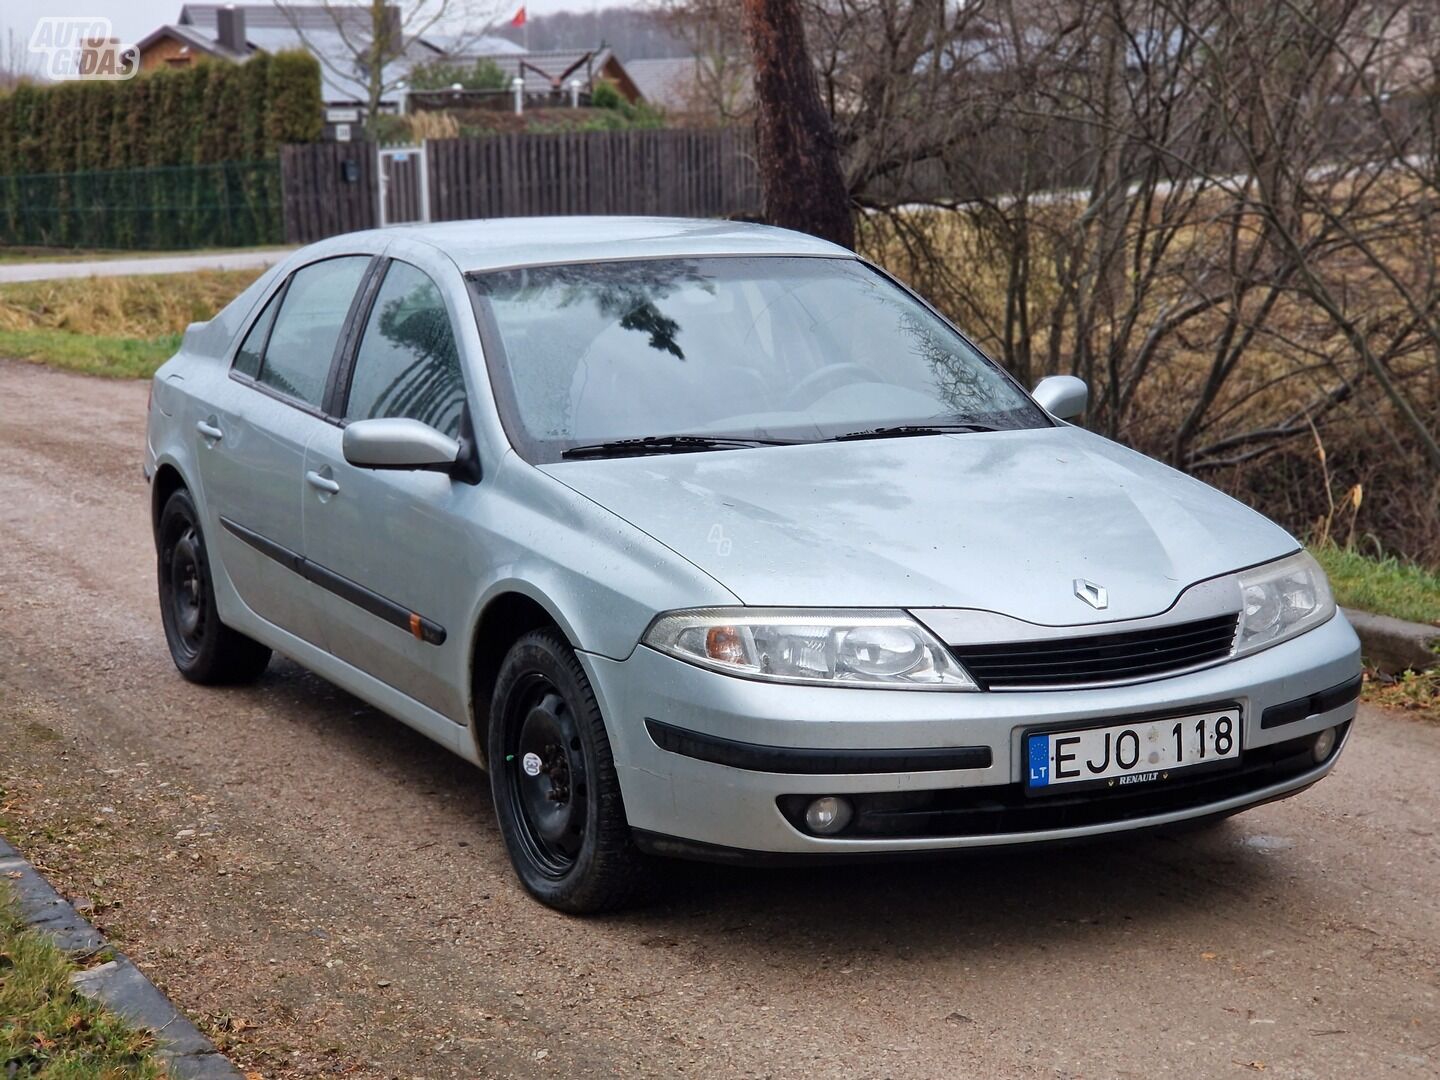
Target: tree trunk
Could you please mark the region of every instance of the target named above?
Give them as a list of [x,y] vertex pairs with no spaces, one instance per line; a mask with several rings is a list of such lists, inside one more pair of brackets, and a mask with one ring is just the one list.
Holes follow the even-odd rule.
[[833,124],[820,99],[815,73],[806,44],[798,0],[744,0],[745,25],[752,49],[757,110],[757,149],[765,219],[772,224],[812,234],[852,249],[854,245],[854,228],[849,197],[844,183]]

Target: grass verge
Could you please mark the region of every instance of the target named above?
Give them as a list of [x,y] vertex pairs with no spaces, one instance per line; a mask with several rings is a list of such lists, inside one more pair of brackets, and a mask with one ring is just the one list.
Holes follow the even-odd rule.
[[[1415,622],[1440,624],[1440,574],[1393,558],[1378,558],[1332,544],[1310,548],[1327,572],[1339,604]],[[1440,723],[1440,668],[1422,674],[1411,671],[1394,676],[1368,670],[1364,688],[1365,702]]]
[[190,322],[209,320],[255,279],[261,271],[208,271],[177,275],[143,275],[102,278],[82,278],[0,285],[0,356],[32,361],[87,374],[130,378],[147,377],[178,348],[182,332]]
[[1391,558],[1377,558],[1334,545],[1322,545],[1310,549],[1326,570],[1339,604],[1414,622],[1440,625],[1440,573]]
[[1408,671],[1395,678],[1371,672],[1365,681],[1364,698],[1369,703],[1408,714],[1440,724],[1440,668],[1422,674]]
[[34,362],[85,374],[126,378],[147,378],[178,349],[182,335],[175,333],[146,340],[105,335],[91,335],[62,330],[41,328],[30,330],[0,330],[0,356]]
[[153,1036],[133,1029],[103,1007],[75,992],[69,978],[77,967],[42,934],[27,928],[20,918],[9,883],[0,881],[0,1077],[46,1080],[122,1080],[148,1080],[166,1075],[163,1066],[153,1055]]

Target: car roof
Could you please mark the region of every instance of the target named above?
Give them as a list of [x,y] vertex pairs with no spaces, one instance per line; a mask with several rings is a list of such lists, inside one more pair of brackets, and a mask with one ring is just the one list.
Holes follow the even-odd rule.
[[465,273],[523,266],[652,257],[781,254],[809,256],[854,257],[853,253],[842,247],[799,232],[763,225],[732,221],[657,217],[583,216],[508,218],[393,226],[382,231],[388,238],[407,238],[434,246],[449,256]]

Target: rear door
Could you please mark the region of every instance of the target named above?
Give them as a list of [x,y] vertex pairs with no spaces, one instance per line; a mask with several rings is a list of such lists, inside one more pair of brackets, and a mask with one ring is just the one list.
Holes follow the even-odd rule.
[[[313,435],[306,456],[306,476],[324,480],[333,490],[312,487],[305,492],[305,554],[319,581],[332,583],[323,595],[329,651],[459,724],[465,721],[463,683],[468,660],[463,654],[476,581],[484,580],[483,553],[468,522],[483,494],[482,487],[438,472],[375,470],[355,467],[344,461],[341,427],[327,428]],[[393,259],[385,267],[363,316],[351,377],[335,389],[344,423],[387,416],[416,419],[459,439],[468,402],[452,316],[434,279],[414,265]]]
[[196,426],[199,471],[207,508],[207,537],[241,600],[259,617],[314,644],[323,644],[323,632],[312,587],[296,570],[303,543],[302,496],[305,445],[320,431],[334,426],[323,408],[349,313],[373,259],[370,255],[333,257],[298,268],[269,300],[244,335],[227,379],[218,379],[209,400],[210,411]]

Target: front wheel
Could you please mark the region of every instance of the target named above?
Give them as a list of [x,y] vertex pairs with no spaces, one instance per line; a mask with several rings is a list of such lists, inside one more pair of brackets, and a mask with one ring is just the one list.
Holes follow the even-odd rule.
[[508,652],[498,676],[492,704],[488,744],[492,790],[499,826],[515,870],[525,888],[540,901],[559,910],[581,915],[633,904],[649,886],[650,863],[633,845],[605,727],[589,681],[569,645],[553,629],[526,633]]
[[233,630],[220,621],[206,547],[197,512],[190,494],[183,488],[173,492],[163,507],[157,528],[158,586],[162,620],[167,641],[175,666],[186,679],[203,684],[233,683],[253,680],[265,670],[272,650]]

